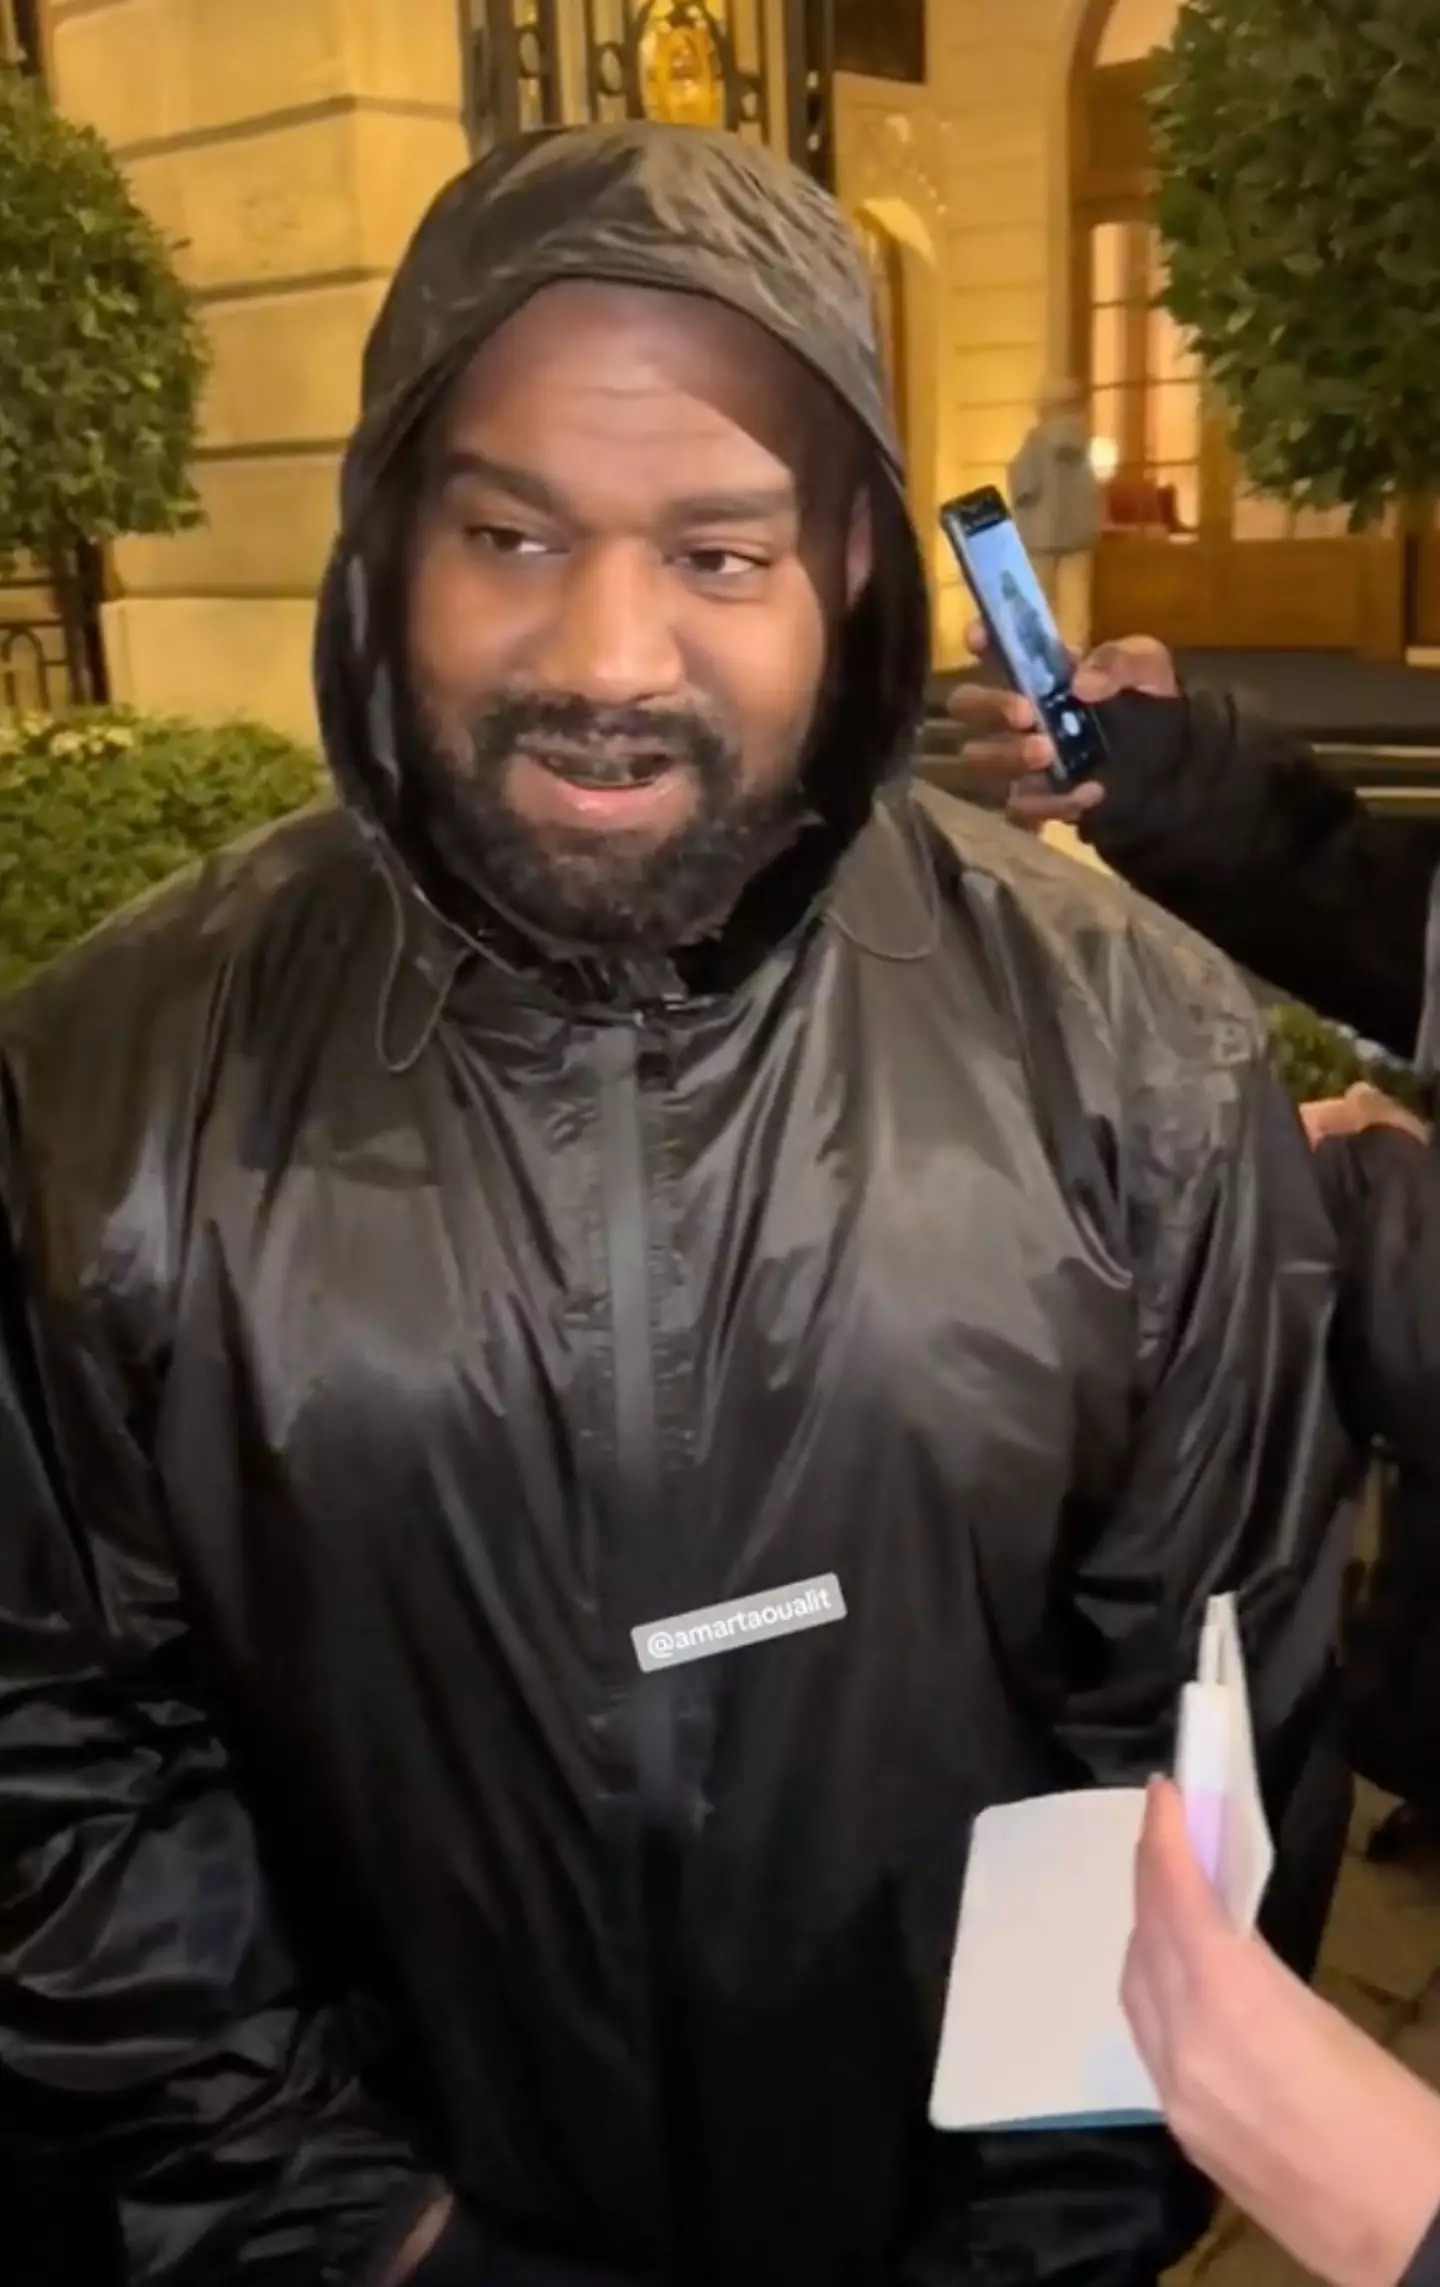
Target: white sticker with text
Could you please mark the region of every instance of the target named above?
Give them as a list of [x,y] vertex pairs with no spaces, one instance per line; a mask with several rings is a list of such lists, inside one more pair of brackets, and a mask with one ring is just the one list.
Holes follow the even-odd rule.
[[642,1672],[651,1673],[734,1649],[746,1644],[805,1631],[843,1619],[847,1612],[837,1576],[830,1574],[771,1591],[759,1597],[735,1599],[632,1630],[632,1638]]

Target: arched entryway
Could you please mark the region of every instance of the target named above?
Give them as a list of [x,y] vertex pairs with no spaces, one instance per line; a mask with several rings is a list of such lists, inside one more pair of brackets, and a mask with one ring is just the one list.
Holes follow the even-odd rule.
[[1250,492],[1182,335],[1155,300],[1163,285],[1163,262],[1150,213],[1154,181],[1147,106],[1157,54],[1172,37],[1179,0],[1091,0],[1081,19],[1071,67],[1069,199],[1073,366],[1090,390],[1096,467],[1106,486],[1106,527],[1096,558],[1093,615],[1097,635],[1115,635],[1142,625],[1176,644],[1204,648],[1304,648],[1398,657],[1404,645],[1403,546],[1397,534],[1349,537],[1343,513],[1296,512]]

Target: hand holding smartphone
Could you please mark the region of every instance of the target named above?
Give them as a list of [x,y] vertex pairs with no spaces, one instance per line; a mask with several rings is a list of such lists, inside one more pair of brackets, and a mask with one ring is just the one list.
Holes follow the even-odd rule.
[[1001,493],[984,487],[943,504],[939,518],[1013,686],[1033,703],[1057,757],[1047,776],[1055,792],[1065,793],[1101,768],[1107,756],[1104,734],[1093,710],[1073,696],[1071,662],[1047,600]]

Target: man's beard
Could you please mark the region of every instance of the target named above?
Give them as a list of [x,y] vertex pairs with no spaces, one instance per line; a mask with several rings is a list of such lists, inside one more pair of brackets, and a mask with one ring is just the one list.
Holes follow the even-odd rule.
[[[747,786],[735,744],[695,710],[596,707],[578,698],[515,697],[475,715],[458,734],[430,717],[422,724],[423,831],[447,877],[546,939],[613,950],[665,951],[693,941],[723,923],[751,879],[793,839],[807,813],[798,751],[793,765],[762,786]],[[659,757],[688,774],[694,803],[685,822],[657,840],[640,833],[534,823],[516,808],[507,791],[511,764],[519,753],[541,757],[557,748],[587,784],[617,787],[643,782]]]

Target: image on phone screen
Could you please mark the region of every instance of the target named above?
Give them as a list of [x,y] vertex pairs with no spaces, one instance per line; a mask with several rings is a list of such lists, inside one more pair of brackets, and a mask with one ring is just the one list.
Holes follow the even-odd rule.
[[1106,757],[1103,735],[1092,711],[1072,695],[1070,660],[1046,597],[1001,494],[988,488],[945,504],[940,518],[1011,681],[1033,704],[1054,746],[1057,760],[1049,775],[1053,785],[1063,790],[1096,770]]

